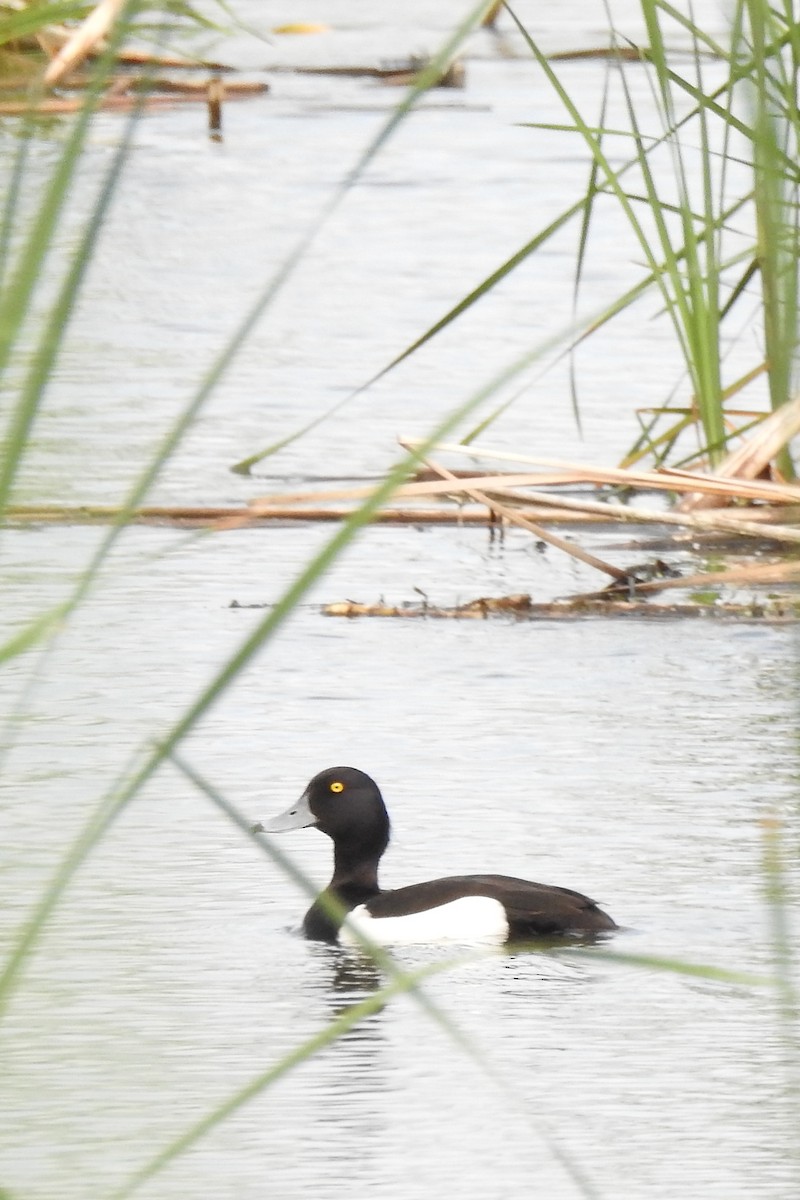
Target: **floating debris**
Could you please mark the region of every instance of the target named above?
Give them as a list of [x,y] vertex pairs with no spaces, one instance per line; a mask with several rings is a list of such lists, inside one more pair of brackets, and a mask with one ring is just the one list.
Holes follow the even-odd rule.
[[722,619],[750,623],[788,624],[800,621],[800,599],[772,597],[741,604],[720,601],[673,604],[654,604],[636,600],[579,598],[535,604],[528,595],[514,595],[506,597],[483,597],[465,604],[451,607],[443,607],[425,603],[406,603],[398,605],[360,603],[348,600],[325,605],[321,610],[325,616],[349,618],[372,617],[414,619],[424,618],[466,620],[484,620],[500,616],[533,621],[575,620],[589,618],[644,618],[650,620],[673,620],[677,618]]
[[[378,80],[390,86],[406,86],[416,83],[423,72],[429,69],[432,60],[425,57],[414,55],[407,59],[374,65],[331,65],[327,66],[311,65],[288,65],[278,64],[272,67],[273,71],[300,74],[356,78],[370,78]],[[466,69],[462,60],[456,59],[445,67],[432,86],[444,88],[464,88],[466,81]]]

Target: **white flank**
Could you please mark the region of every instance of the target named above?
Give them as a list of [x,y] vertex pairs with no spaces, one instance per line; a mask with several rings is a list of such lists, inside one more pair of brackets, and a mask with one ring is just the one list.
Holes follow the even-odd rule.
[[425,911],[401,916],[376,918],[371,916],[364,905],[359,906],[350,913],[339,934],[339,942],[349,945],[357,944],[357,939],[352,932],[354,928],[376,943],[383,945],[453,942],[463,944],[486,943],[501,943],[508,936],[508,924],[504,908],[499,901],[483,896],[466,896]]

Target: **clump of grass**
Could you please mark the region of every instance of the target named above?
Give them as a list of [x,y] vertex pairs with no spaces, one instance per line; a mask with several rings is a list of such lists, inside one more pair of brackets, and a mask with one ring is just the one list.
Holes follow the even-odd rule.
[[[690,396],[664,402],[647,422],[625,464],[649,454],[659,464],[678,453],[680,466],[691,460],[718,467],[743,424],[730,405],[766,374],[771,409],[779,409],[791,399],[798,338],[798,142],[800,131],[795,94],[797,40],[793,16],[758,1],[736,5],[727,46],[715,41],[693,20],[665,3],[642,0],[648,40],[638,65],[619,55],[616,71],[626,106],[634,155],[619,168],[612,167],[602,150],[602,138],[569,95],[526,31],[522,31],[542,70],[565,105],[574,134],[584,142],[591,156],[591,185],[584,202],[589,215],[598,194],[612,194],[627,219],[635,248],[643,254],[650,271],[635,291],[614,299],[605,319],[618,319],[645,290],[658,291],[685,366]],[[765,355],[737,378],[725,379],[723,337],[753,286],[761,286],[759,314]],[[647,71],[662,129],[655,136],[642,129],[627,80],[631,70]],[[670,64],[669,37],[676,28],[689,37],[691,72],[678,71]],[[794,467],[788,447],[790,432],[776,456],[783,476],[794,478]],[[709,57],[726,68],[726,79],[712,88],[706,84]],[[665,147],[670,151],[671,179],[652,169],[652,159]],[[749,219],[751,234],[746,248],[731,227],[732,218]],[[733,190],[730,168],[745,159],[750,179]],[[695,432],[695,449],[686,455],[686,430]],[[636,213],[643,203],[648,217],[647,229]],[[591,240],[591,220],[587,218],[585,239]]]

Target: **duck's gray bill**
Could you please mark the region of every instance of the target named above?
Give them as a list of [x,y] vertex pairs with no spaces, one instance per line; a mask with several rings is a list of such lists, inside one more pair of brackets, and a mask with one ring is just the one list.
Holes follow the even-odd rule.
[[305,793],[298,801],[282,814],[261,825],[260,831],[267,832],[281,832],[309,826],[316,824],[316,819],[310,808]]

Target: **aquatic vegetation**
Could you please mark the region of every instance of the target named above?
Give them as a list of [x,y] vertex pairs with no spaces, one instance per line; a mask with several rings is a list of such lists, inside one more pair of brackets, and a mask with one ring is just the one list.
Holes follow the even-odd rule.
[[[684,360],[689,395],[666,399],[663,407],[642,415],[642,432],[624,461],[632,465],[648,454],[656,463],[701,464],[740,478],[754,478],[774,461],[785,479],[795,475],[788,445],[800,426],[795,394],[798,329],[798,152],[800,129],[794,84],[800,66],[793,14],[757,2],[736,4],[727,45],[720,45],[692,18],[663,3],[642,4],[649,40],[643,47],[626,47],[611,30],[609,87],[620,88],[629,120],[628,129],[605,129],[603,112],[597,118],[582,111],[523,25],[514,18],[542,72],[566,109],[568,132],[585,145],[590,164],[586,193],[410,348],[408,354],[478,300],[576,215],[582,222],[575,286],[579,292],[582,268],[603,199],[612,198],[624,214],[647,268],[638,286],[617,297],[580,332],[574,346],[584,343],[649,293],[658,294]],[[733,320],[747,308],[747,327],[759,326],[765,354],[735,378],[724,378],[725,346]],[[761,443],[757,425],[767,416],[739,406],[766,376],[770,410],[788,409],[778,442]],[[662,125],[658,134],[642,129],[629,82],[632,72],[646,72]],[[673,65],[668,39],[677,31],[690,39],[689,68]],[[604,152],[607,141],[628,139],[633,153],[619,164]],[[744,435],[748,451],[724,466],[731,444]],[[665,184],[664,156],[672,163],[672,176]],[[760,303],[751,312],[754,287],[759,289]],[[687,432],[695,433],[694,449],[687,449]]]

